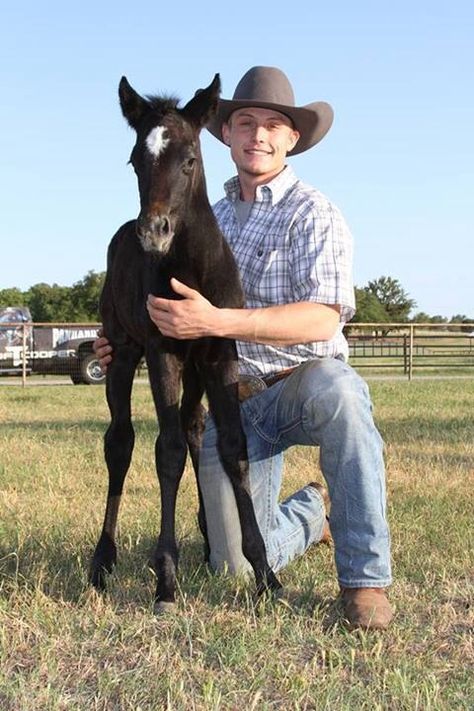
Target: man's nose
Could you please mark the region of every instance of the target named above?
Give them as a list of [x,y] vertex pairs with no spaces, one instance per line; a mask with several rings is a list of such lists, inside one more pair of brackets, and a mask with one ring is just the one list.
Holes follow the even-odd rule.
[[267,136],[267,132],[264,126],[258,125],[256,125],[254,129],[254,137],[257,142],[264,142]]

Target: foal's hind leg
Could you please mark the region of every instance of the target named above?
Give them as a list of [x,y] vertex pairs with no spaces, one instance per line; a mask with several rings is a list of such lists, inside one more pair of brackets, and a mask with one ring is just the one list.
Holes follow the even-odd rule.
[[115,535],[118,514],[124,482],[130,464],[134,443],[134,432],[131,420],[131,393],[135,371],[142,354],[142,348],[134,343],[116,347],[114,354],[114,358],[107,371],[106,394],[111,416],[111,421],[104,438],[104,449],[109,478],[109,483],[105,515],[102,531],[91,564],[89,576],[91,584],[99,590],[106,590],[106,574],[111,572],[117,557]]
[[233,486],[242,532],[242,548],[244,556],[249,560],[254,571],[258,595],[268,590],[277,591],[282,587],[269,565],[264,542],[256,519],[250,492],[249,470],[245,437],[241,423],[237,389],[236,362],[226,362],[216,366],[206,365],[206,389],[209,401],[210,410],[216,424],[218,435],[218,450],[224,468]]

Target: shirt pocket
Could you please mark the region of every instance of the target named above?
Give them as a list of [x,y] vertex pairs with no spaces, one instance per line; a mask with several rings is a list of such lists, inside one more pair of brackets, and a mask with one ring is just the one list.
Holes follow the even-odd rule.
[[285,250],[263,247],[256,249],[243,272],[244,288],[250,306],[266,306],[285,303],[292,298],[289,291],[290,281],[286,263],[287,257]]

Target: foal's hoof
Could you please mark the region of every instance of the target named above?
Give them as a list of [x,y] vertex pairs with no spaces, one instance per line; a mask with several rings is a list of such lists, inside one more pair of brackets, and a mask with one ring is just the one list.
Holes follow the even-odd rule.
[[106,571],[101,567],[94,567],[90,569],[89,577],[89,581],[92,586],[99,592],[106,592]]
[[115,562],[109,560],[105,562],[101,556],[95,555],[92,560],[89,571],[89,582],[94,588],[100,592],[105,592],[107,587],[107,577],[113,570]]
[[279,587],[271,590],[271,597],[276,601],[280,601],[284,602],[286,599],[285,587],[281,586]]
[[154,602],[154,614],[159,617],[160,616],[167,615],[172,613],[176,611],[176,603],[169,601],[159,600]]
[[117,557],[117,551],[115,543],[107,534],[102,534],[100,538],[91,561],[89,572],[89,581],[98,591],[103,592],[106,590],[107,575],[111,573],[116,565]]
[[100,592],[105,592],[107,588],[107,578],[113,571],[115,564],[115,559],[104,561],[103,556],[94,556],[91,563],[89,571],[89,582],[94,588]]
[[257,598],[262,596],[262,595],[271,597],[277,599],[281,596],[283,589],[282,585],[274,573],[271,570],[257,585],[256,594]]

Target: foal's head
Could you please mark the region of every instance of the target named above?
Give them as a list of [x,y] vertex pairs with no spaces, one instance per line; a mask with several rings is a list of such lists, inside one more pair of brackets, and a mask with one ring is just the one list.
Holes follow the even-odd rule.
[[183,108],[178,108],[176,99],[157,97],[141,97],[130,85],[124,76],[120,82],[119,94],[122,111],[129,124],[136,132],[137,138],[130,160],[137,175],[140,195],[140,213],[137,220],[137,233],[145,251],[165,253],[169,248],[174,235],[185,219],[192,198],[197,196],[207,202],[199,139],[200,130],[216,111],[220,92],[220,79],[217,73],[208,88],[199,91]]

